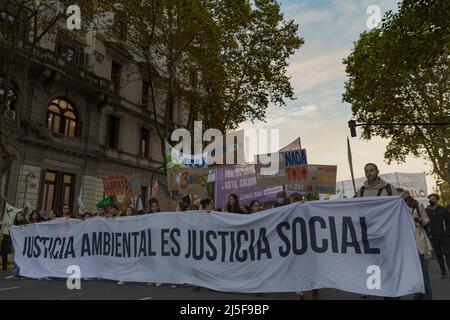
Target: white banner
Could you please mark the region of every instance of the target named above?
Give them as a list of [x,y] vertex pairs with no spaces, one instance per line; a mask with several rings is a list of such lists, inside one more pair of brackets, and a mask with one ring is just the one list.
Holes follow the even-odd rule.
[[13,227],[11,231],[16,254],[14,259],[21,269],[20,274],[31,278],[52,277],[68,277],[67,268],[72,265],[80,266],[81,277],[98,278],[135,282],[150,282],[197,285],[220,291],[253,293],[260,292],[293,292],[324,288],[334,288],[354,293],[383,296],[400,296],[423,291],[423,278],[414,236],[414,226],[409,210],[400,197],[373,197],[300,203],[246,215],[228,213],[192,211],[180,213],[163,213],[112,219],[96,218],[85,221],[70,220]]
[[[426,207],[428,203],[427,195],[428,196],[426,180],[426,175],[423,173],[389,173],[385,174],[381,174],[380,178],[396,187],[399,187],[408,190],[412,196]],[[350,198],[354,196],[354,192],[352,182],[351,180],[346,180],[337,182],[337,191],[336,198]],[[357,190],[362,186],[367,179],[365,178],[356,178],[355,182]]]

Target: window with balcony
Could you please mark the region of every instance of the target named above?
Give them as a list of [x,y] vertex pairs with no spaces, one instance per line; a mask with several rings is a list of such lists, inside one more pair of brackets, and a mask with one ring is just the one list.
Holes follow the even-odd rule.
[[65,67],[74,69],[75,68],[80,68],[82,69],[87,68],[89,55],[84,52],[83,48],[75,43],[70,43],[70,40],[66,40],[63,36],[60,36],[55,45],[55,53],[57,57],[63,61]]
[[72,137],[77,136],[78,122],[77,113],[75,109],[70,102],[63,99],[56,99],[51,101],[48,108],[47,113],[47,125],[48,129],[55,133],[57,133]]

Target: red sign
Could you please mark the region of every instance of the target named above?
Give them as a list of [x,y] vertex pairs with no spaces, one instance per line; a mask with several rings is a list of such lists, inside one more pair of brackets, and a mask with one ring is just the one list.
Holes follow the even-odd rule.
[[103,178],[104,192],[104,194],[108,196],[113,195],[126,195],[127,193],[127,181],[125,176],[118,175],[116,176],[108,176]]

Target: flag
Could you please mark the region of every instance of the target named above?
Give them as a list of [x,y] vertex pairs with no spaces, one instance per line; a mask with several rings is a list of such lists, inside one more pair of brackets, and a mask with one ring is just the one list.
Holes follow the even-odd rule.
[[189,167],[198,168],[203,168],[207,167],[208,159],[208,154],[206,151],[198,155],[194,155],[186,154],[186,150],[182,153],[174,148],[166,141],[165,144],[165,161],[167,169],[176,168],[174,169],[181,168],[191,168]]
[[357,191],[356,190],[355,180],[354,177],[354,173],[352,160],[352,156],[349,139],[347,136],[347,142],[348,154],[349,168],[350,166],[351,175],[353,186],[354,192],[356,196]]
[[137,212],[144,211],[144,209],[141,197],[139,197],[138,200],[137,208],[136,210]]
[[182,162],[182,155],[176,150],[166,141],[165,144],[165,158],[166,166],[167,168],[180,167]]
[[294,151],[301,150],[301,141],[299,136],[297,139],[296,139],[292,142],[283,148],[279,150],[279,152],[283,152]]
[[82,189],[81,187],[79,195],[77,199],[78,208],[78,212],[80,215],[84,214],[85,210],[85,208],[82,198]]
[[6,203],[5,208],[5,213],[3,216],[3,220],[1,224],[1,230],[2,234],[10,235],[9,234],[9,230],[12,225],[13,225],[15,218],[16,214],[23,211],[23,209],[20,209]]

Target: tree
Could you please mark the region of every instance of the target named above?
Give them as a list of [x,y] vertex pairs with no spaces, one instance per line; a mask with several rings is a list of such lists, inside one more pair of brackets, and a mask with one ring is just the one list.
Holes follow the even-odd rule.
[[[344,61],[349,79],[346,83],[343,100],[351,104],[353,114],[357,122],[368,123],[450,123],[450,5],[449,1],[413,0],[404,0],[400,5],[397,13],[389,12],[385,15],[381,27],[362,34],[354,47],[352,52]],[[365,126],[362,133],[363,139],[369,139],[373,136],[379,136],[390,140],[385,153],[385,157],[389,163],[393,161],[404,162],[407,155],[424,158],[432,162],[434,172],[442,181],[450,182],[450,126]]]
[[[149,80],[151,94],[149,107],[153,114],[157,132],[161,142],[161,151],[164,155],[164,145],[173,127],[170,122],[169,116],[174,107],[176,99],[181,96],[189,108],[188,122],[182,126],[189,127],[200,114],[207,127],[213,127],[223,130],[235,128],[244,120],[264,119],[265,111],[270,103],[283,106],[286,99],[295,97],[286,72],[288,58],[304,43],[297,35],[298,27],[293,21],[285,21],[280,11],[280,4],[274,0],[257,0],[252,3],[244,0],[154,0],[147,1],[133,0],[122,1],[120,6],[114,6],[114,0],[109,0],[109,7],[115,14],[115,28],[127,28],[127,41],[136,58],[144,61],[145,73]],[[161,101],[157,101],[157,91],[163,89],[165,93]]]

